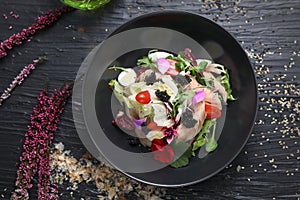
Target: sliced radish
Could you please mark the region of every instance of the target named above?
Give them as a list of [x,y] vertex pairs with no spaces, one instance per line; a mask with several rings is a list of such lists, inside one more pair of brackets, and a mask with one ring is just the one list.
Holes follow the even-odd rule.
[[122,85],[125,86],[125,87],[130,85],[134,83],[137,77],[137,75],[135,71],[133,69],[129,68],[127,69],[125,70],[127,71],[123,71],[119,74],[118,78],[118,82]]
[[170,64],[168,60],[164,58],[159,58],[157,61],[157,63],[158,69],[161,74],[165,74],[168,69],[170,68]]

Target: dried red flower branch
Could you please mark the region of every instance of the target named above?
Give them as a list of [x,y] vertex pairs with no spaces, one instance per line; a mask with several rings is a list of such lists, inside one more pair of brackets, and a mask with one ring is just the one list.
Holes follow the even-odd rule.
[[39,178],[38,183],[38,199],[58,199],[57,188],[55,185],[51,185],[50,176],[51,171],[50,162],[50,149],[59,120],[60,115],[63,111],[68,99],[71,95],[72,90],[72,86],[65,85],[64,87],[54,91],[50,98],[47,95],[48,91],[46,90],[41,91],[38,99],[38,103],[33,110],[33,113],[30,118],[31,122],[25,135],[25,141],[22,154],[20,158],[20,164],[17,173],[16,188],[11,197],[11,199],[29,199],[28,191],[32,186],[32,178],[38,173]]
[[75,9],[72,8],[67,6],[61,6],[63,7],[57,9],[51,10],[49,10],[46,14],[39,17],[34,21],[37,21],[26,29],[25,27],[21,32],[12,35],[7,39],[1,42],[0,45],[0,59],[6,56],[7,56],[7,50],[9,50],[13,48],[13,46],[17,45],[21,45],[24,41],[29,39],[39,30],[43,29],[48,26],[50,26],[59,19],[59,17],[63,14],[71,11]]
[[41,57],[32,61],[34,62],[31,64],[29,64],[22,69],[20,73],[16,76],[7,89],[5,90],[4,91],[0,97],[0,106],[2,105],[3,101],[10,97],[11,93],[17,85],[21,85],[25,78],[30,74],[31,70],[34,70],[37,64],[46,59],[44,58],[46,57]]
[[38,199],[58,199],[57,193],[57,189],[55,185],[51,187],[51,182],[50,177],[51,173],[50,158],[50,149],[53,142],[54,134],[57,128],[57,124],[59,121],[59,117],[63,110],[68,98],[71,94],[72,87],[66,85],[63,89],[55,90],[51,97],[48,101],[49,106],[46,112],[46,119],[49,119],[43,121],[44,132],[49,134],[43,134],[41,139],[40,148],[39,170],[38,173],[39,178],[38,183],[38,189],[39,187],[38,195]]
[[12,195],[11,199],[29,199],[28,191],[32,186],[31,182],[34,176],[37,172],[38,166],[37,167],[38,162],[38,158],[36,150],[36,145],[35,140],[37,132],[36,131],[40,125],[39,121],[41,120],[41,115],[45,110],[47,103],[47,90],[42,90],[38,98],[38,103],[34,109],[33,108],[33,113],[30,117],[32,123],[28,126],[28,130],[25,135],[25,141],[23,147],[23,151],[20,158],[20,163],[18,171],[17,170],[16,189]]

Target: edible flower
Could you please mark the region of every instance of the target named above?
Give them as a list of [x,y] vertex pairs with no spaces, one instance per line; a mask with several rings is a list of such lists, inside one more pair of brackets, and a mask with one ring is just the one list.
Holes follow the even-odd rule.
[[140,119],[134,119],[133,121],[137,129],[141,130],[144,123],[145,125],[147,118],[142,118]]
[[153,141],[152,139],[151,150],[154,155],[154,159],[159,161],[163,163],[170,163],[172,162],[174,157],[174,153],[173,149],[169,146],[165,140],[161,139],[154,139]]
[[165,74],[168,70],[170,68],[170,64],[168,60],[164,58],[159,58],[157,61],[158,70],[159,70],[161,74]]
[[169,144],[173,141],[174,137],[178,135],[178,134],[177,130],[172,127],[168,127],[170,128],[166,128],[163,132],[163,133],[166,138],[168,144]]
[[192,100],[193,105],[195,105],[200,102],[203,101],[206,95],[207,94],[203,91],[205,90],[199,89],[197,91],[196,89],[196,94],[194,96]]

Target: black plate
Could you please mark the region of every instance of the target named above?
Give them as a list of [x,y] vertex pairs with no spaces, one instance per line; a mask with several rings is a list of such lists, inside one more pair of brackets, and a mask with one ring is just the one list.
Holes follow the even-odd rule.
[[[85,123],[88,133],[79,135],[87,147],[97,157],[101,155],[112,165],[127,175],[137,180],[154,185],[174,187],[188,185],[202,181],[214,175],[226,167],[239,153],[247,141],[255,119],[257,107],[257,92],[255,76],[247,56],[236,40],[221,27],[209,20],[198,15],[186,12],[170,11],[161,11],[140,16],[126,23],[113,32],[106,41],[99,45],[85,61],[85,66],[88,66],[82,89],[82,106]],[[195,55],[212,59],[216,62],[224,65],[230,72],[233,93],[237,100],[228,104],[226,116],[222,133],[218,141],[219,145],[215,151],[200,160],[197,156],[192,158],[189,166],[183,168],[175,169],[167,166],[160,169],[159,165],[144,153],[145,149],[136,146],[132,146],[126,141],[128,137],[119,129],[111,125],[113,113],[112,109],[116,109],[111,92],[107,85],[108,81],[117,76],[117,72],[107,69],[112,63],[128,67],[134,67],[136,59],[146,54],[149,49],[160,49],[176,53],[187,47],[191,48]],[[157,171],[147,169],[149,161],[153,166],[157,167]],[[133,153],[127,157],[128,152]]]

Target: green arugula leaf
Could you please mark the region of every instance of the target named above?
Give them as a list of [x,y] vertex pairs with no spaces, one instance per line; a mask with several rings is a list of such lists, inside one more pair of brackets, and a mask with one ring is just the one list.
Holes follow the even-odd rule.
[[192,150],[193,152],[200,148],[201,147],[206,143],[206,140],[204,136],[203,138],[203,134],[199,134],[197,138],[198,139],[193,142],[193,146]]
[[[176,168],[187,166],[189,164],[189,160],[192,155],[192,151],[190,145],[186,143],[176,143],[173,148],[174,152],[174,161],[172,162],[170,166]],[[182,154],[183,150],[185,152]]]
[[218,144],[214,138],[212,138],[214,137],[210,138],[207,142],[205,146],[205,150],[208,152],[211,152],[215,150],[218,146]]
[[192,73],[201,73],[206,67],[208,63],[209,62],[203,61],[201,61],[198,66],[194,66],[189,68],[189,71]]
[[205,150],[208,152],[212,152],[213,151],[217,148],[218,144],[216,140],[215,139],[215,134],[216,124],[214,124],[213,130],[211,136],[212,137],[206,137],[207,142],[206,142],[205,146]]
[[153,63],[149,57],[144,57],[142,58],[137,60],[137,65],[140,66],[147,67],[147,68],[152,66]]
[[221,79],[221,81],[220,81],[223,86],[225,89],[227,93],[227,97],[228,95],[227,99],[233,101],[237,99],[233,97],[232,92],[232,91],[229,80],[230,80],[228,71],[226,68],[226,72],[225,74]]
[[206,61],[201,61],[198,65],[197,67],[198,71],[203,71],[206,67],[208,64],[208,62]]
[[206,135],[211,131],[209,130],[211,126],[215,124],[215,120],[207,119],[206,119],[203,124],[202,128],[196,137],[195,140],[192,145],[192,150],[193,152],[200,148],[201,147],[206,143]]
[[185,71],[186,67],[185,63],[183,62],[177,62],[175,65],[177,69],[179,69],[181,71]]
[[191,66],[191,61],[185,58],[184,57],[184,53],[183,52],[179,52],[179,54],[175,57],[176,56],[170,58],[179,62],[182,62],[183,63],[185,67]]

